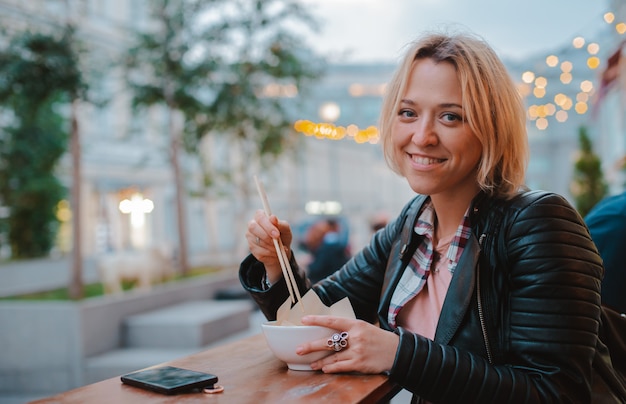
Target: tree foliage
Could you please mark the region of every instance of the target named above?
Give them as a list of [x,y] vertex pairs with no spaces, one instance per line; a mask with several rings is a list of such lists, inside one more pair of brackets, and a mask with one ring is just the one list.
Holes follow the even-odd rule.
[[588,135],[585,127],[580,127],[579,132],[579,142],[580,148],[579,155],[575,163],[574,179],[572,185],[572,193],[575,199],[577,209],[583,218],[607,193],[608,188],[603,176],[600,158],[594,153],[592,143]]
[[75,51],[71,45],[72,30],[67,30],[61,37],[26,32],[18,35],[0,52],[0,104],[5,118],[0,136],[0,199],[10,212],[6,225],[12,256],[16,258],[37,257],[47,254],[53,245],[57,227],[56,206],[65,194],[65,190],[55,175],[54,170],[60,158],[67,149],[68,129],[58,107],[63,103],[67,103],[84,89]]
[[67,120],[63,117],[61,106],[68,103],[84,89],[77,57],[71,42],[72,30],[67,30],[63,35],[57,36],[25,32],[15,36],[5,48],[0,51],[0,107],[4,118],[0,132],[0,196],[2,204],[10,210],[5,224],[13,258],[39,257],[47,254],[53,245],[57,227],[56,209],[58,202],[65,196],[65,189],[56,177],[54,171],[60,158],[67,149],[68,129]]
[[207,87],[220,61],[213,51],[214,44],[220,44],[224,29],[228,26],[228,22],[221,22],[215,26],[200,27],[199,16],[210,11],[213,6],[224,0],[186,0],[182,1],[156,0],[150,3],[153,23],[147,31],[138,33],[134,45],[129,50],[126,60],[126,66],[129,72],[128,81],[133,94],[133,106],[140,108],[162,105],[183,114],[185,121],[184,135],[196,137],[198,128],[194,123],[198,120],[198,116],[206,111],[206,105],[202,97],[202,89]]
[[292,30],[294,25],[316,28],[316,22],[298,0],[189,0],[181,1],[159,0],[152,2],[153,16],[157,22],[149,31],[140,34],[135,46],[130,49],[127,64],[130,70],[129,78],[136,106],[166,105],[182,113],[184,117],[183,143],[188,152],[196,152],[199,141],[208,135],[223,135],[252,140],[255,146],[254,155],[264,161],[280,155],[289,143],[292,121],[284,101],[274,95],[264,94],[264,87],[274,85],[292,88],[292,95],[302,92],[322,73],[323,62],[308,49],[301,35]]
[[[269,165],[286,150],[290,150],[296,144],[293,140],[293,106],[297,95],[305,96],[312,83],[323,73],[324,61],[307,48],[301,33],[294,31],[292,26],[307,27],[313,31],[317,28],[317,23],[306,9],[298,1],[280,0],[266,1],[241,1],[236,4],[238,12],[233,14],[228,37],[234,45],[230,50],[231,56],[220,71],[218,79],[214,84],[215,95],[208,110],[209,119],[199,136],[198,141],[207,134],[226,133],[245,150],[251,154],[248,163],[258,162],[261,166]],[[254,164],[246,164],[247,169]]]
[[[296,24],[315,27],[315,22],[298,0],[156,0],[151,3],[154,22],[147,31],[139,35],[127,58],[128,76],[134,96],[134,106],[141,107],[159,105],[166,106],[170,113],[182,116],[184,122],[181,134],[170,133],[175,151],[180,145],[189,153],[196,153],[203,162],[205,178],[203,184],[208,187],[215,184],[215,176],[222,176],[232,184],[231,171],[249,170],[253,163],[267,164],[289,147],[292,131],[292,120],[286,103],[276,96],[265,92],[267,86],[274,85],[280,88],[291,88],[294,96],[321,74],[321,64],[292,28]],[[199,145],[207,136],[224,137],[241,146],[248,164],[237,167],[229,167],[222,173],[211,164],[210,155],[201,153]],[[187,184],[182,183],[180,189],[186,190]],[[242,177],[252,178],[243,172]]]
[[[216,25],[202,25],[198,20],[199,16],[209,12],[221,0],[190,0],[180,1],[158,0],[151,3],[152,19],[149,31],[139,33],[134,46],[129,49],[126,65],[129,72],[129,84],[133,93],[133,105],[138,108],[145,108],[157,105],[165,106],[168,117],[168,126],[164,132],[168,133],[170,146],[169,153],[176,189],[176,210],[179,245],[178,251],[179,267],[183,274],[188,273],[186,222],[184,195],[186,188],[180,164],[181,147],[185,140],[196,136],[198,116],[207,108],[200,93],[215,70],[219,60],[210,52],[219,41],[227,23],[220,22]],[[184,125],[181,133],[176,125],[175,120],[178,115],[183,117]]]

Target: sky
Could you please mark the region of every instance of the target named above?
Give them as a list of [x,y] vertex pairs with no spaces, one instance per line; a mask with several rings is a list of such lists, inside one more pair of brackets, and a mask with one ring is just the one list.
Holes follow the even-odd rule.
[[396,62],[401,55],[405,45],[425,31],[441,29],[468,30],[485,38],[502,58],[521,59],[526,56],[540,52],[547,52],[569,44],[575,36],[589,37],[606,25],[603,20],[604,13],[609,10],[610,0],[525,0],[521,1],[505,0],[306,0],[309,9],[319,19],[321,31],[310,38],[311,47],[324,55],[328,55],[337,62]]

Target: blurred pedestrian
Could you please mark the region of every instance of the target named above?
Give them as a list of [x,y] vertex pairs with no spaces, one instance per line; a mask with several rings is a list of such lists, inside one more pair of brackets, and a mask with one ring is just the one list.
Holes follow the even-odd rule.
[[305,235],[304,246],[311,256],[311,259],[307,267],[307,276],[313,284],[333,273],[348,261],[350,257],[349,246],[342,239],[340,235],[340,229],[338,221],[332,218],[327,219],[322,219],[312,224]]
[[605,272],[602,284],[601,294],[603,303],[622,313],[626,313],[626,192],[603,199],[594,207],[585,218],[586,223],[589,228],[592,238],[598,249],[603,261]]
[[389,222],[389,215],[387,212],[381,211],[373,215],[371,219],[370,220],[370,229],[372,233],[376,233],[379,230],[385,227]]

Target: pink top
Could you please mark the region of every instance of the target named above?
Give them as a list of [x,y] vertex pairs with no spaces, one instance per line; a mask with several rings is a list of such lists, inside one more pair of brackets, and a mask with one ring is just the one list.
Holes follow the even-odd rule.
[[419,334],[430,339],[434,339],[436,328],[446,294],[453,275],[448,268],[447,252],[454,235],[454,233],[448,237],[439,241],[436,247],[431,270],[429,275],[423,288],[413,299],[409,300],[399,312],[397,318],[397,324],[412,332]]

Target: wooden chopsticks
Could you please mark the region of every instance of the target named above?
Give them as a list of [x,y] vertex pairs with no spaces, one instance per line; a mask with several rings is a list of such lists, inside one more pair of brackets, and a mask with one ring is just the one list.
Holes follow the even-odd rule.
[[[282,242],[280,237],[277,239],[272,238],[280,264],[283,275],[286,281],[290,296],[291,302],[294,303],[299,302],[302,310],[304,313],[304,308],[299,290],[295,280],[295,278]],[[268,217],[272,214],[271,213],[267,196],[261,183],[255,174],[254,178],[258,192],[262,200],[265,212]]]

